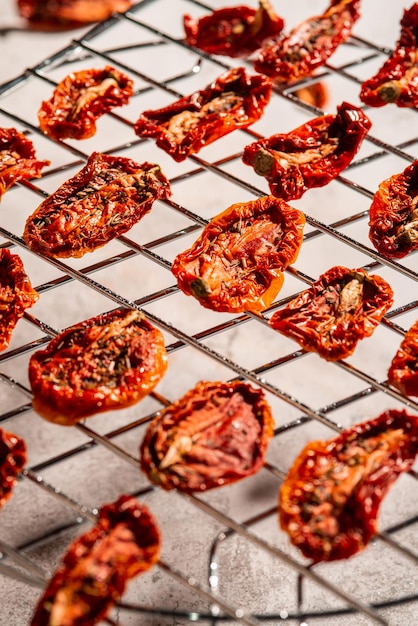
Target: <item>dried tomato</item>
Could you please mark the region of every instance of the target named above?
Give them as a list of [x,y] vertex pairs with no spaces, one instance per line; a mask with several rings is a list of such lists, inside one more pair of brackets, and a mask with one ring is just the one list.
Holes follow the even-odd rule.
[[187,493],[203,491],[232,483],[256,473],[263,465],[267,446],[273,434],[273,416],[262,390],[240,381],[224,382],[208,382],[202,381],[178,400],[158,414],[150,424],[140,446],[141,468],[152,482],[168,490],[176,488]]
[[405,107],[418,108],[418,5],[416,1],[409,9],[405,9],[400,23],[401,27],[399,38],[393,51],[374,76],[364,81],[361,86],[360,99],[366,104],[373,107],[380,107],[393,102],[399,107]]
[[96,120],[113,109],[128,103],[133,93],[133,81],[124,73],[108,65],[103,68],[82,70],[68,75],[58,84],[49,100],[43,101],[38,112],[38,119],[41,130],[50,137],[56,140],[70,138],[80,140],[92,137],[96,132]]
[[119,601],[130,579],[150,569],[158,560],[160,552],[161,538],[157,522],[147,507],[129,495],[122,495],[114,502],[101,507],[96,524],[72,543],[55,571],[38,603],[31,621],[31,626],[69,625],[74,626],[92,626],[102,620],[113,606]]
[[399,390],[405,395],[410,396],[418,396],[418,321],[416,321],[405,334],[397,352],[392,360],[391,364],[388,371],[388,382]]
[[254,64],[256,70],[273,78],[278,82],[286,83],[300,79],[310,75],[318,68],[323,66],[340,45],[346,41],[351,34],[353,26],[359,18],[360,0],[333,0],[323,14],[315,16],[301,22],[288,33],[264,44],[259,52]]
[[17,5],[20,16],[28,20],[31,27],[38,30],[57,30],[75,28],[97,21],[102,21],[108,18],[115,12],[123,12],[129,9],[133,4],[134,0],[17,0]]
[[177,255],[172,264],[172,271],[184,293],[194,296],[204,307],[223,312],[241,312],[246,310],[257,311],[269,306],[281,289],[284,279],[284,270],[296,260],[302,243],[305,218],[303,213],[289,206],[282,200],[269,196],[265,196],[252,201],[234,204],[209,222],[191,248]]
[[35,150],[32,142],[22,133],[13,128],[0,128],[0,199],[9,188],[15,183],[21,180],[40,177],[42,168],[50,164],[50,160],[37,160]]
[[272,194],[285,200],[299,199],[308,189],[324,186],[337,177],[350,163],[359,149],[371,126],[370,120],[362,110],[344,101],[337,109],[337,113],[321,115],[287,133],[277,134],[255,141],[244,148],[242,159],[245,164],[252,166],[257,174],[266,178]]
[[66,329],[51,340],[45,349],[36,351],[29,360],[29,379],[33,394],[33,408],[44,418],[55,423],[69,426],[84,418],[100,412],[128,407],[136,403],[152,391],[165,373],[168,363],[163,334],[147,321],[139,311],[127,309],[118,309],[89,319]]
[[311,106],[321,109],[323,109],[327,103],[328,99],[328,91],[325,86],[324,82],[317,82],[310,85],[303,86],[296,89],[293,93],[297,98]]
[[149,163],[139,164],[130,159],[94,152],[90,156],[85,166],[73,177],[60,186],[56,191],[43,201],[27,219],[23,236],[28,246],[36,252],[52,257],[79,257],[100,247],[129,230],[150,211],[154,202],[159,199],[165,199],[171,195],[170,184],[158,165]]
[[267,77],[259,75],[249,75],[242,66],[227,71],[204,89],[182,98],[167,106],[160,109],[143,111],[134,126],[135,133],[139,136],[155,138],[157,146],[163,149],[177,162],[183,161],[191,154],[198,153],[202,148],[236,129],[244,129],[259,119],[270,99],[272,90],[272,83]]
[[17,480],[18,476],[23,469],[26,463],[26,445],[23,439],[12,433],[0,428],[0,509],[12,495],[12,490]]
[[210,14],[204,16],[197,20],[193,20],[190,15],[184,15],[183,20],[185,35],[185,40],[188,44],[198,48],[210,54],[225,55],[233,58],[247,56],[259,48],[266,39],[279,35],[284,28],[284,20],[276,14],[268,0],[259,0],[258,10],[242,5],[215,10]]
[[275,312],[269,321],[270,327],[297,341],[305,350],[315,352],[325,359],[331,361],[346,358],[353,353],[359,340],[371,336],[385,314],[393,303],[393,291],[389,284],[377,275],[370,275],[363,269],[351,269],[336,265],[323,274],[309,288],[298,295],[283,308]]
[[403,411],[388,410],[376,418],[356,425],[343,431],[335,438],[323,441],[315,441],[308,443],[295,460],[280,489],[279,496],[279,517],[281,528],[288,533],[291,541],[307,557],[315,562],[345,559],[364,549],[377,532],[377,518],[382,500],[399,475],[411,469],[418,451],[418,418]]
[[374,195],[369,211],[369,237],[374,246],[382,255],[392,258],[401,258],[418,248],[418,158],[402,172],[396,174],[385,180],[379,185],[378,190]]
[[35,304],[39,298],[37,291],[33,288],[24,268],[21,258],[16,254],[11,253],[9,249],[5,248],[0,248],[0,351],[5,350],[9,345],[13,331],[18,321],[24,314],[25,310]]

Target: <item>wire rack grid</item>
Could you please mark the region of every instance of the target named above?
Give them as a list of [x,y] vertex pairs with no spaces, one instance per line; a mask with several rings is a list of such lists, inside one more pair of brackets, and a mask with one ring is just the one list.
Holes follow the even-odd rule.
[[[230,315],[208,311],[179,291],[170,270],[173,257],[192,243],[209,219],[231,204],[268,193],[265,182],[240,161],[244,146],[259,137],[289,130],[324,111],[301,100],[299,88],[321,80],[329,95],[325,108],[331,112],[343,99],[359,105],[359,84],[382,64],[394,42],[378,43],[365,37],[360,25],[319,74],[296,85],[276,89],[262,119],[245,131],[235,131],[179,164],[149,141],[136,137],[132,127],[141,111],[161,106],[205,86],[231,65],[252,63],[211,57],[183,44],[181,14],[197,16],[222,5],[219,1],[205,4],[191,0],[172,0],[169,12],[163,0],[147,0],[97,26],[24,74],[0,87],[0,124],[24,131],[34,143],[38,157],[51,160],[41,179],[16,184],[3,198],[0,227],[1,245],[18,251],[41,298],[17,325],[9,348],[0,355],[1,426],[25,438],[29,461],[10,500],[0,514],[0,585],[2,600],[0,623],[18,626],[28,623],[42,589],[70,542],[93,523],[100,505],[130,492],[148,504],[158,520],[163,538],[162,555],[157,567],[135,580],[105,623],[124,625],[207,624],[313,624],[347,626],[379,623],[394,626],[415,624],[418,601],[417,471],[402,475],[383,502],[379,516],[380,531],[369,548],[347,561],[312,566],[292,547],[277,523],[277,490],[296,455],[307,441],[329,437],[342,429],[393,407],[417,412],[418,404],[387,385],[387,369],[405,331],[417,317],[417,254],[392,262],[375,252],[368,239],[368,207],[379,182],[404,168],[418,156],[417,112],[390,106],[368,111],[373,127],[350,167],[327,187],[310,191],[292,205],[304,211],[307,219],[303,245],[296,263],[287,270],[284,286],[276,301],[261,314]],[[169,359],[168,372],[153,393],[134,407],[94,417],[69,429],[47,423],[33,412],[26,368],[29,356],[67,326],[118,306],[138,308],[164,333]],[[241,378],[263,388],[274,413],[276,427],[264,468],[255,476],[228,487],[193,496],[153,488],[139,470],[138,449],[147,425],[157,412],[202,380],[227,380]],[[172,185],[172,199],[156,202],[150,214],[125,235],[82,259],[52,260],[33,254],[21,239],[25,220],[39,203],[82,167],[93,150],[159,164]],[[316,279],[324,271],[337,264],[368,269],[384,277],[394,289],[395,303],[371,338],[362,341],[351,358],[331,364],[305,352],[267,326],[270,315]],[[130,104],[103,117],[92,140],[55,143],[41,133],[37,123],[38,106],[67,73],[108,63],[128,72],[136,84]],[[300,10],[313,14],[305,1]]]

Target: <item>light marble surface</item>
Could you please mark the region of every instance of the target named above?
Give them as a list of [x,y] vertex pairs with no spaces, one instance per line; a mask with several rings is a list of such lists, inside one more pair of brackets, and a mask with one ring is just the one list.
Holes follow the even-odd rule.
[[[361,343],[345,366],[323,362],[315,355],[297,355],[286,364],[286,358],[298,350],[295,343],[274,333],[261,321],[250,317],[240,324],[235,317],[206,310],[176,290],[168,265],[176,253],[191,244],[197,232],[149,247],[152,253],[126,256],[133,244],[140,246],[195,224],[194,216],[204,222],[234,202],[253,198],[252,188],[233,183],[234,177],[265,192],[263,182],[236,158],[219,170],[203,167],[202,174],[194,175],[195,167],[241,151],[249,140],[247,134],[237,132],[204,149],[197,159],[178,164],[151,143],[129,146],[133,123],[142,108],[173,98],[163,91],[137,97],[119,113],[122,119],[102,119],[95,137],[84,142],[69,141],[65,149],[34,133],[39,158],[49,158],[57,171],[38,182],[39,195],[22,185],[13,189],[2,199],[0,227],[20,238],[26,218],[44,195],[53,191],[79,168],[78,154],[82,160],[93,150],[113,149],[138,161],[157,161],[173,183],[173,200],[181,211],[158,202],[150,215],[128,233],[129,241],[115,241],[86,258],[51,265],[17,245],[35,286],[41,286],[97,263],[100,267],[86,282],[79,278],[54,289],[45,288],[31,314],[54,331],[115,306],[114,293],[127,302],[137,301],[164,332],[170,350],[168,372],[157,388],[160,397],[175,400],[201,379],[219,380],[233,378],[241,367],[265,385],[278,428],[305,414],[304,407],[346,426],[405,404],[378,389],[368,388],[367,380],[353,374],[357,369],[376,382],[385,382],[387,366],[400,340],[400,333],[382,324],[370,339]],[[144,489],[149,485],[135,465],[144,425],[123,429],[162,407],[158,396],[145,399],[138,407],[88,419],[85,427],[65,429],[45,422],[28,408],[27,352],[22,347],[43,337],[43,330],[26,319],[19,324],[5,358],[0,358],[0,373],[18,384],[4,384],[0,402],[5,427],[28,440],[28,465],[47,483],[44,489],[29,477],[19,482],[12,497],[0,514],[0,540],[17,547],[30,543],[26,555],[49,575],[70,541],[89,525],[85,523],[54,535],[46,542],[33,543],[35,539],[77,519],[79,505],[95,508],[123,493]],[[207,589],[210,548],[230,516],[236,523],[247,522],[255,541],[238,535],[220,536],[217,546],[218,587],[212,590],[233,608],[278,615],[297,611],[295,571],[274,554],[278,549],[301,561],[278,528],[275,511],[280,476],[307,440],[332,436],[333,430],[315,420],[274,438],[268,452],[269,467],[249,480],[201,496],[202,505],[178,494],[155,490],[140,497],[157,515],[163,538],[162,561]],[[314,570],[326,581],[363,602],[378,602],[417,592],[418,574],[415,562],[378,538],[366,551],[347,562],[319,566]],[[314,219],[327,226],[366,210],[378,182],[407,165],[403,156],[390,155],[346,172],[352,186],[336,181],[324,189],[310,191],[296,205],[313,218],[305,233],[314,231]],[[37,33],[11,29],[1,35],[0,85],[17,78],[86,33],[88,28],[59,33]],[[192,587],[181,583],[159,566],[131,584],[124,601],[147,606],[208,613],[208,604]],[[302,275],[314,278],[334,264],[365,266],[372,260],[360,249],[327,235],[307,238],[294,268]],[[159,81],[194,66],[196,56],[173,43],[169,48],[114,54],[117,61],[136,69],[136,87],[142,87],[141,70]],[[361,17],[353,33],[380,46],[394,46],[405,1],[364,0]],[[0,626],[28,626],[40,589],[0,575]],[[417,113],[388,108],[369,112],[373,120],[373,135],[378,142],[391,144],[416,139],[406,150],[417,158]],[[31,77],[4,94],[0,107],[35,127],[37,106],[52,91],[49,81]],[[417,480],[403,475],[385,501],[379,520],[385,530],[417,515]],[[135,16],[177,39],[182,35],[180,15],[187,10],[198,16],[198,9],[185,0],[162,0],[147,3]],[[264,135],[291,129],[309,118],[309,111],[286,100],[272,103],[253,130]],[[395,288],[394,310],[416,299],[416,282],[406,271],[418,272],[417,254],[401,262],[406,273],[385,265],[377,269]],[[320,611],[343,605],[326,587],[305,580],[303,598],[305,611]],[[176,626],[191,623],[185,616],[166,617],[118,611],[112,616],[118,625]],[[326,8],[324,0],[274,3],[289,26]],[[137,27],[125,25],[102,34],[92,45],[96,52],[138,41]],[[357,101],[358,89],[345,79],[335,75],[325,79],[329,88],[328,110],[332,111],[345,98]],[[205,86],[220,69],[208,61],[194,75],[174,82],[173,88],[185,93]],[[364,614],[301,620],[311,626],[372,626],[375,622]],[[412,626],[416,621],[416,602],[381,611],[389,626]],[[349,222],[341,230],[343,235],[368,246],[366,217]],[[0,0],[0,27],[21,27],[12,0]],[[417,527],[413,524],[395,534],[395,539],[418,553]],[[306,284],[289,272],[278,300],[299,292]],[[122,429],[111,442],[124,453],[91,443],[94,437]],[[194,338],[183,349],[178,342],[219,325],[220,329],[196,347]],[[417,316],[414,308],[396,316],[394,323],[405,330]],[[69,69],[58,64],[43,70],[46,78],[57,82]],[[79,446],[87,449],[48,466],[50,456],[68,453]],[[278,617],[263,623],[289,626],[298,622]],[[366,142],[360,154],[365,157],[377,150],[374,142]],[[350,47],[335,59],[355,58],[357,49]],[[0,112],[0,125],[11,125],[9,115]],[[83,58],[69,67],[87,67],[91,60]],[[264,370],[263,366],[283,358],[283,365]],[[106,259],[120,255],[121,262],[106,266]],[[204,507],[214,507],[215,515],[208,515]],[[218,0],[210,4],[218,9],[225,4]],[[64,494],[63,501],[56,497],[55,488]],[[338,403],[352,396],[353,402]]]

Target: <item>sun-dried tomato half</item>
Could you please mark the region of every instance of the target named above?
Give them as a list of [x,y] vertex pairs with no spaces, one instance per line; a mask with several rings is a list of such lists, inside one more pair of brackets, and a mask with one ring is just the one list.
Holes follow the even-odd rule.
[[69,426],[84,418],[100,412],[128,407],[136,403],[150,393],[164,375],[168,364],[163,334],[147,321],[139,311],[127,309],[118,309],[89,319],[66,329],[50,341],[46,348],[35,352],[29,360],[29,379],[33,394],[33,408],[44,418],[55,423]]
[[38,30],[57,30],[75,28],[82,26],[86,24],[107,19],[115,12],[123,12],[129,9],[135,0],[17,0],[17,4],[19,13],[23,18],[27,19],[32,28]]
[[183,16],[183,21],[185,33],[185,40],[188,44],[198,48],[210,54],[225,55],[233,58],[247,56],[259,48],[265,40],[279,35],[284,28],[284,20],[276,14],[268,0],[259,0],[257,10],[243,5],[214,10],[211,14],[204,16],[197,20],[193,20],[189,14]]
[[160,109],[143,111],[134,126],[135,133],[141,137],[148,137],[156,139],[156,144],[165,151],[177,162],[183,161],[188,156],[199,152],[202,148],[236,129],[245,129],[260,118],[271,97],[272,83],[267,77],[260,75],[249,75],[242,66],[227,71],[204,89],[182,98],[167,106]]
[[272,194],[285,200],[299,199],[308,189],[324,186],[334,179],[350,164],[361,145],[371,126],[370,120],[362,110],[344,101],[337,109],[337,114],[325,114],[315,118],[287,133],[277,134],[255,141],[244,148],[242,159],[245,164],[252,166],[257,174],[266,178]]
[[272,436],[274,423],[271,411],[262,390],[240,381],[226,382],[210,382],[202,381],[178,400],[158,414],[150,424],[140,446],[141,468],[152,482],[168,490],[176,488],[183,492],[199,492],[232,483],[256,473],[263,465],[267,447]]
[[408,329],[390,365],[388,372],[388,382],[406,396],[418,396],[418,320]]
[[406,168],[403,172],[395,174],[381,183],[373,198],[369,211],[369,237],[375,248],[383,255],[390,258],[401,258],[418,249],[418,159]]
[[31,307],[36,303],[39,298],[39,294],[32,286],[30,280],[25,271],[21,258],[16,254],[11,253],[9,249],[5,248],[0,248],[0,351],[4,350],[9,346],[13,331],[19,319],[23,316],[26,309]]
[[291,541],[308,558],[315,562],[345,559],[364,549],[376,533],[379,508],[384,497],[399,475],[411,469],[418,451],[418,418],[403,411],[388,410],[376,418],[356,425],[343,431],[335,438],[323,441],[313,441],[306,445],[294,462],[279,491],[279,518],[281,528],[288,533]]
[[335,266],[320,276],[309,289],[302,292],[284,307],[273,314],[269,321],[270,327],[297,341],[304,350],[318,353],[322,358],[331,361],[347,358],[353,353],[359,340],[371,336],[387,311],[393,305],[393,291],[389,284],[377,275],[370,275],[363,269],[351,269],[341,266]]
[[295,90],[293,94],[302,101],[316,108],[323,109],[327,103],[328,99],[328,90],[323,82],[317,82],[309,85],[302,86]]
[[23,439],[12,433],[0,428],[0,509],[11,496],[13,488],[16,483],[18,476],[23,469],[26,463],[26,445]]
[[36,159],[36,153],[32,142],[22,133],[13,128],[0,128],[0,199],[9,188],[15,183],[21,180],[40,177],[42,168],[50,164],[50,160],[40,160]]
[[114,502],[101,507],[96,524],[72,543],[51,578],[37,605],[31,621],[31,626],[51,626],[55,625],[92,626],[104,619],[110,610],[121,598],[129,581],[136,576],[150,569],[159,560],[161,541],[160,533],[156,520],[148,508],[131,496],[122,495]]
[[70,138],[80,140],[92,137],[96,132],[96,120],[113,109],[128,103],[133,93],[133,81],[124,73],[108,65],[103,68],[82,70],[68,75],[56,87],[51,98],[42,102],[41,106],[38,112],[38,119],[41,130],[50,137],[56,140]]
[[360,99],[366,104],[373,107],[380,107],[392,102],[399,107],[418,108],[418,5],[416,1],[409,9],[405,9],[400,24],[401,28],[399,38],[392,52],[375,75],[361,83]]
[[33,251],[52,257],[79,257],[100,247],[129,230],[149,212],[156,200],[168,198],[171,194],[170,184],[158,165],[146,162],[139,164],[130,159],[94,152],[89,158],[85,166],[73,177],[60,186],[56,191],[43,201],[27,219],[23,236],[26,243]]
[[286,83],[300,79],[310,75],[318,68],[323,66],[340,45],[346,41],[351,34],[353,26],[359,18],[360,0],[332,0],[323,14],[315,16],[303,21],[292,29],[287,34],[283,34],[272,41],[268,41],[262,46],[254,63],[254,69],[271,77],[277,82]]
[[252,201],[234,204],[209,222],[191,248],[177,255],[172,264],[172,272],[177,279],[179,287],[185,294],[194,296],[204,307],[218,311],[234,313],[247,310],[256,311],[263,309],[270,305],[283,285],[285,269],[296,260],[302,243],[305,218],[303,213],[291,207],[282,200],[269,195]]

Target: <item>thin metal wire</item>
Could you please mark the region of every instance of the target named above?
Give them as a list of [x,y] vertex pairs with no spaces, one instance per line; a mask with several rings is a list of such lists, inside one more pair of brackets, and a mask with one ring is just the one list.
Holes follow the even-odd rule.
[[[191,622],[207,620],[214,624],[232,620],[252,626],[266,620],[299,622],[359,612],[376,623],[389,625],[378,610],[391,605],[391,601],[367,604],[331,584],[316,573],[314,568],[304,566],[251,531],[251,526],[275,514],[275,508],[268,508],[242,524],[196,496],[182,496],[197,509],[224,526],[225,530],[218,534],[209,550],[207,590],[185,573],[163,561],[158,566],[208,603],[209,613],[153,608],[121,602],[120,607],[126,610],[181,617]],[[293,295],[276,301],[263,315],[244,314],[191,335],[174,327],[155,314],[145,313],[151,322],[175,338],[166,350],[170,354],[188,347],[227,367],[239,378],[252,382],[298,411],[298,417],[277,428],[274,436],[300,428],[309,422],[316,421],[338,432],[343,428],[331,415],[369,395],[380,392],[386,394],[408,409],[418,411],[418,404],[353,365],[343,362],[334,364],[350,376],[366,383],[363,388],[319,409],[314,408],[268,381],[265,376],[304,357],[304,350],[296,350],[250,370],[207,345],[207,340],[249,322],[267,326],[269,313],[292,299]],[[172,85],[199,69],[206,59],[224,69],[231,67],[226,63],[197,51],[195,65],[162,81],[154,79],[147,67],[142,70],[120,61],[119,52],[147,46],[173,45],[188,50],[184,42],[140,20],[141,8],[152,4],[157,0],[146,0],[139,3],[124,15],[118,15],[95,27],[81,38],[4,86],[0,86],[0,96],[6,96],[32,80],[39,80],[51,85],[55,84],[48,74],[51,68],[82,60],[88,62],[95,57],[114,64],[146,83],[136,94],[161,90],[175,98],[183,95]],[[219,595],[216,575],[218,544],[237,534],[287,565],[300,576],[296,594],[299,598],[299,612],[267,615],[250,614],[244,609],[233,606]],[[169,271],[170,264],[156,249],[198,231],[207,221],[191,210],[169,199],[163,203],[193,224],[144,244],[139,244],[125,234],[118,241],[126,248],[124,252],[78,270],[59,260],[42,259],[60,272],[60,276],[37,287],[40,295],[75,281],[104,296],[113,304],[144,310],[145,306],[178,292],[175,284],[133,301],[106,287],[91,276],[95,273],[112,268],[138,255]],[[156,413],[152,413],[102,435],[81,423],[75,427],[86,437],[86,442],[24,470],[23,478],[58,500],[75,513],[73,525],[85,520],[95,523],[96,514],[45,480],[38,472],[56,467],[64,460],[84,454],[100,446],[136,468],[140,460],[114,442],[119,435],[133,431],[152,419]],[[418,282],[418,273],[402,263],[386,259],[371,248],[343,233],[343,227],[365,219],[367,212],[362,211],[328,225],[307,214],[307,223],[313,228],[305,236],[305,241],[321,237],[328,237],[364,254],[372,267],[386,267],[406,279]],[[62,528],[47,529],[44,535],[16,549],[0,541],[0,573],[35,586],[42,586],[46,578],[40,568],[28,560],[23,551],[30,547],[51,540]],[[241,153],[232,153],[212,162],[195,155],[189,158],[196,167],[171,179],[172,184],[193,180],[208,172],[257,196],[264,195],[262,189],[230,173],[225,166],[239,160]],[[395,145],[387,144],[370,134],[366,139],[378,149],[366,158],[354,161],[338,179],[339,184],[360,195],[371,198],[372,192],[350,179],[350,171],[390,153],[409,163],[415,159],[411,151],[418,139],[410,139]],[[104,51],[93,47],[98,37],[122,23],[140,27],[158,40],[144,44],[115,46]],[[312,580],[347,604],[347,608],[319,612],[302,611],[304,580]],[[378,53],[389,54],[389,50],[354,36],[350,43],[358,47],[359,57],[339,67],[329,64],[324,67],[323,76],[335,74],[353,83],[359,83],[352,70]],[[42,337],[0,355],[0,364],[7,363],[40,347],[60,331],[26,311],[24,320],[44,333]],[[0,382],[22,397],[22,404],[0,414],[0,424],[31,410],[31,392],[26,386],[1,371]],[[379,534],[378,538],[412,562],[417,562],[417,556],[393,537],[400,529],[418,522],[414,517]],[[89,156],[75,145],[63,143],[62,148],[76,159],[45,174],[44,179],[83,164]],[[391,320],[418,307],[418,301],[412,301],[387,314],[383,324],[402,337],[404,329]],[[274,95],[314,114],[319,110],[299,100],[291,88],[275,88]],[[30,134],[40,134],[39,128],[6,107],[0,107],[0,113],[14,123],[24,126]],[[27,249],[21,237],[0,226],[0,234],[9,245]],[[39,182],[27,181],[19,184],[40,197],[48,196]],[[285,475],[285,470],[267,462],[264,467],[280,481]],[[295,268],[289,268],[289,273],[306,285],[314,280]],[[394,605],[418,601],[415,595],[405,596],[393,601]],[[131,127],[132,122],[121,114],[110,114],[120,123]],[[174,399],[152,394],[161,407],[167,405]],[[129,143],[118,146],[117,151],[144,141],[134,137]],[[248,128],[245,132],[252,140],[261,136]],[[207,7],[196,0],[189,0],[190,4]],[[9,560],[24,570],[7,565]],[[309,78],[300,84],[313,82]]]

